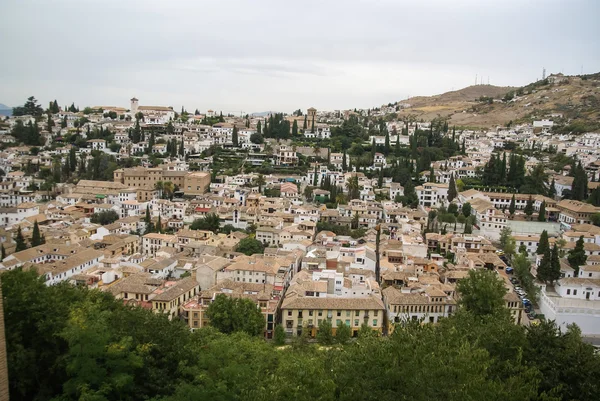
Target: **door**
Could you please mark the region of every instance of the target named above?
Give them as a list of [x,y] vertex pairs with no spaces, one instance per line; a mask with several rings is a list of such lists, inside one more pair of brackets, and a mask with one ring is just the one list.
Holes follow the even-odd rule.
[[590,292],[586,292],[586,300],[589,300],[590,298]]

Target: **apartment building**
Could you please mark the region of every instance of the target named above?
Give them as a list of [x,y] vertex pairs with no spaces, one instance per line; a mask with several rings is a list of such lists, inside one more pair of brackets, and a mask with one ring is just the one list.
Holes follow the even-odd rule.
[[427,183],[416,187],[415,190],[417,194],[419,200],[419,204],[425,207],[439,207],[447,204],[448,192],[448,184],[438,183]]
[[167,315],[170,321],[179,315],[180,307],[193,297],[197,295],[201,288],[194,277],[188,277],[177,281],[169,281],[165,283],[164,287],[158,289],[154,291],[155,296],[151,299],[152,309],[155,313],[162,313]]

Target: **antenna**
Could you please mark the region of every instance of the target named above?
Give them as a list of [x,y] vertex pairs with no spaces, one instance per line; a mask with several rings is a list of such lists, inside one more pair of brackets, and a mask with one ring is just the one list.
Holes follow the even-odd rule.
[[476,73],[475,81],[475,85],[477,85],[477,81],[478,77]]
[[542,80],[545,80],[546,76],[546,71],[545,66],[543,69]]
[[488,75],[488,85],[490,85],[490,79]]

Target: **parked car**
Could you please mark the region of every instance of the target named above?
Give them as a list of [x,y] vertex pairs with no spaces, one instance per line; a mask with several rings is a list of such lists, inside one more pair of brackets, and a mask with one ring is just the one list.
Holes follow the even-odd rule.
[[507,267],[505,270],[507,274],[513,274],[514,270],[512,267]]

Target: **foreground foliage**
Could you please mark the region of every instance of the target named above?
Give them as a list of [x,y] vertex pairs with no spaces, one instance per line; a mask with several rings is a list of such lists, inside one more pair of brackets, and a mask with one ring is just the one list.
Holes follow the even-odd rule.
[[512,324],[506,310],[485,308],[485,314],[478,314],[479,303],[471,310],[465,309],[436,325],[420,325],[414,322],[398,327],[391,336],[383,338],[365,335],[346,345],[314,345],[300,339],[287,346],[279,347],[241,332],[225,335],[210,327],[190,333],[181,321],[172,321],[143,309],[128,307],[104,293],[63,285],[46,287],[34,273],[17,270],[2,274],[11,400],[162,400],[167,401],[200,400],[485,400],[599,400],[600,357],[594,355],[593,348],[582,342],[577,327],[561,334],[551,322],[527,329]]

